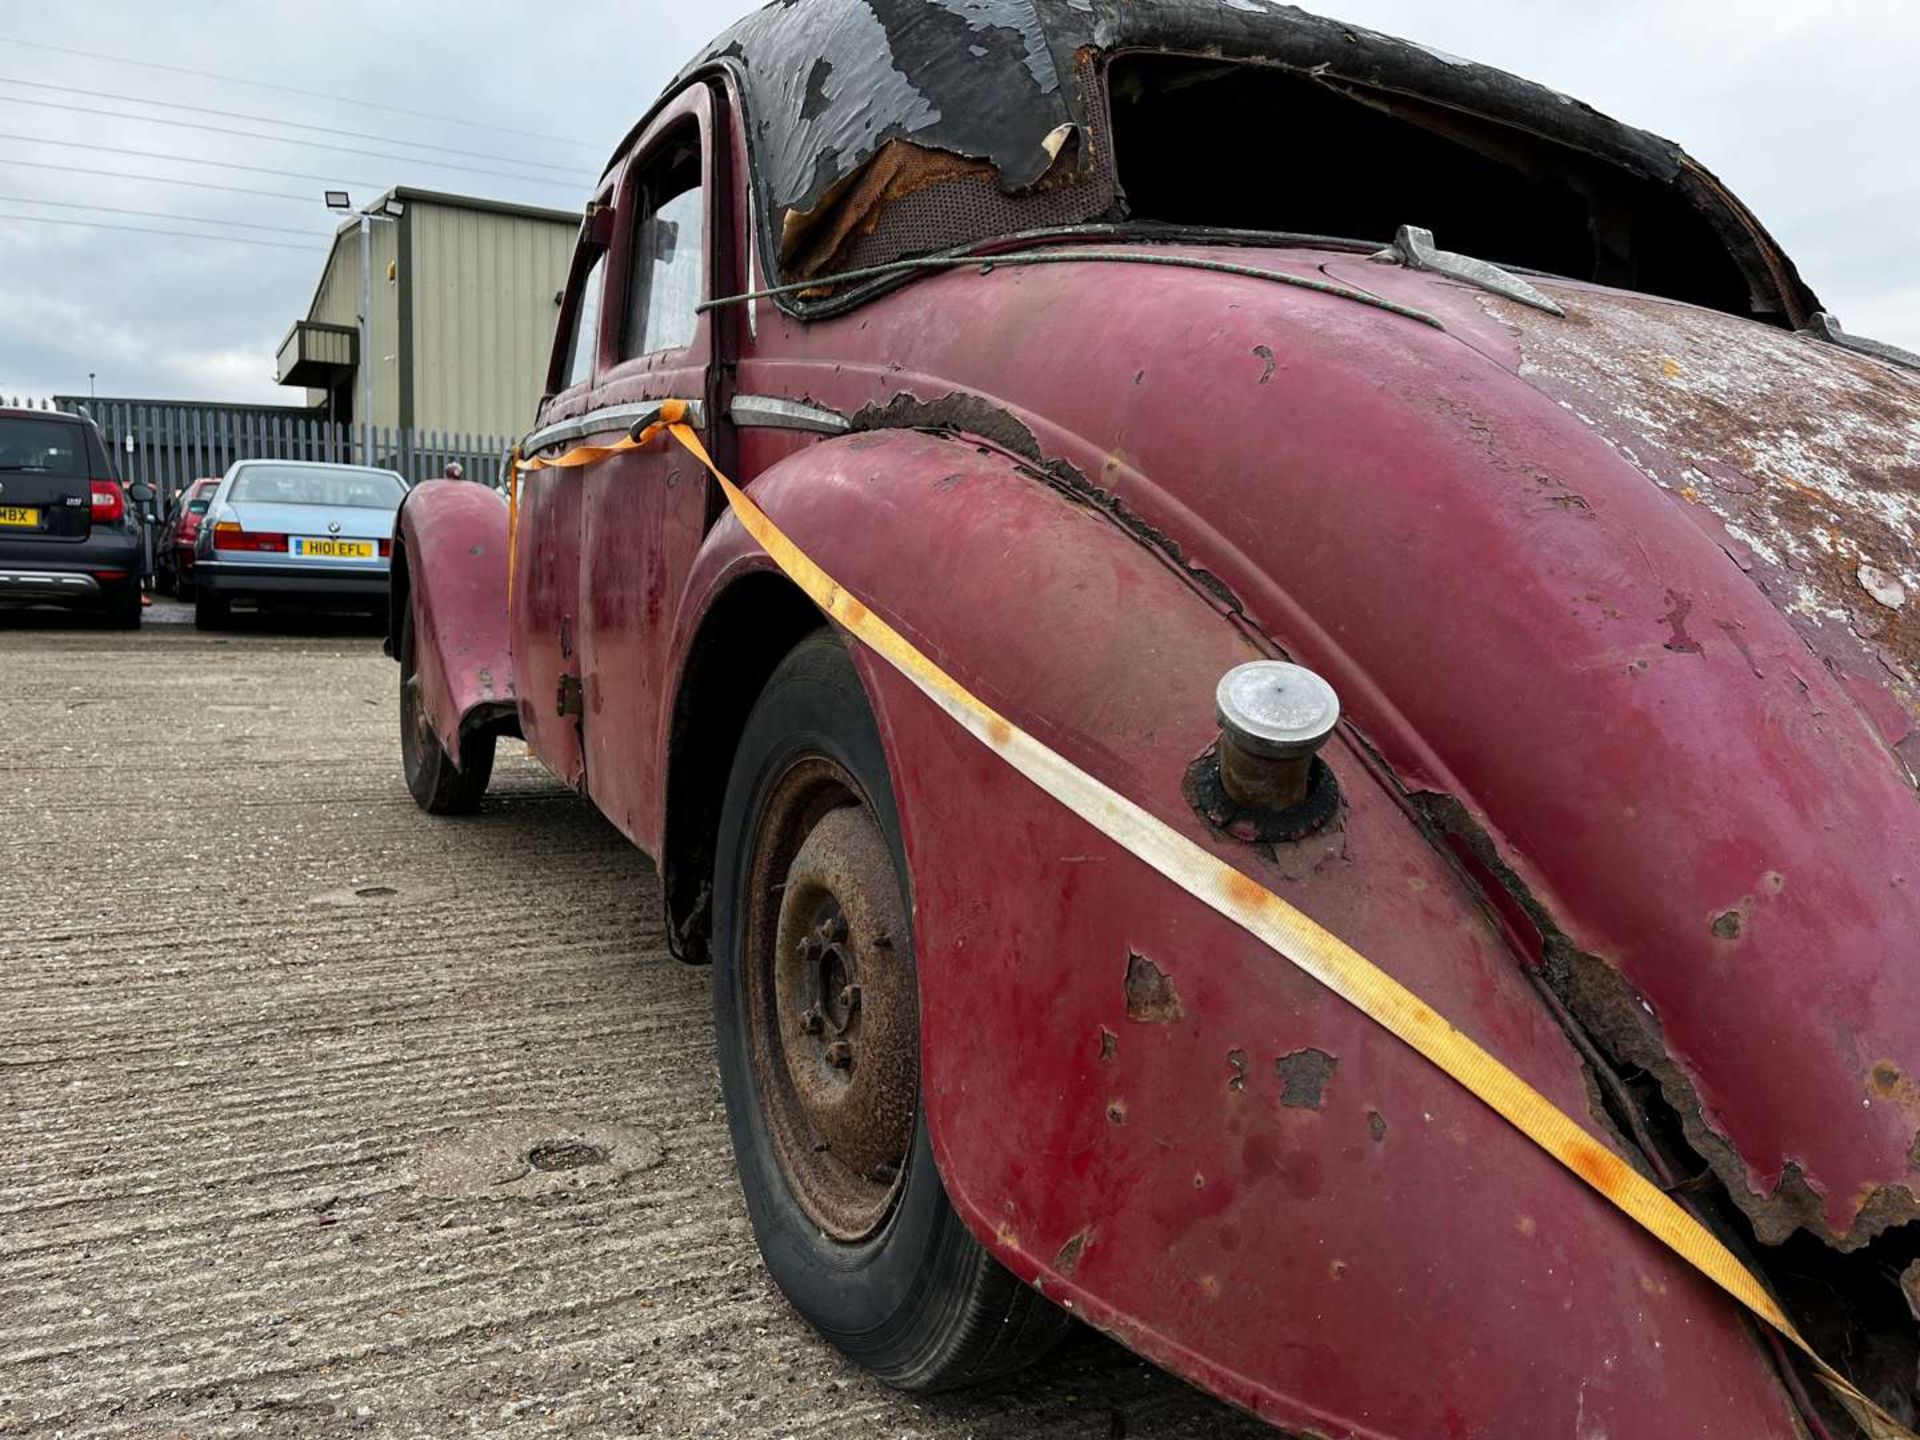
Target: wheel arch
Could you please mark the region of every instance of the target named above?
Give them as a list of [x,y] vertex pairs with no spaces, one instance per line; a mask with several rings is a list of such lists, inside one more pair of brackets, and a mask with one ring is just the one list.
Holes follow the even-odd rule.
[[[1767,1360],[1720,1297],[1464,1090],[1444,1084],[1426,1061],[1248,934],[1170,887],[976,741],[883,661],[856,645],[853,653],[883,738],[907,854],[922,1003],[923,1092],[934,1157],[955,1209],[996,1261],[1144,1355],[1277,1422],[1334,1433],[1429,1434],[1454,1400],[1493,1433],[1566,1428],[1585,1354],[1686,1355],[1702,1377],[1678,1411],[1651,1381],[1588,1397],[1624,1433],[1677,1435],[1724,1411],[1752,1434],[1791,1434]],[[1336,931],[1505,1057],[1568,1114],[1586,1115],[1592,1099],[1577,1055],[1467,885],[1369,760],[1363,737],[1345,732],[1326,752],[1345,797],[1337,830],[1269,855],[1213,831],[1190,805],[1184,780],[1215,739],[1213,685],[1226,669],[1263,651],[1241,616],[1115,518],[1061,490],[990,443],[894,428],[815,443],[755,477],[752,498],[828,575],[1004,717]],[[671,918],[695,937],[715,846],[697,804],[722,786],[741,723],[781,653],[822,618],[728,518],[716,525],[687,589],[679,692],[663,725],[673,744],[662,860]],[[1484,1256],[1495,1283],[1471,1287],[1427,1258],[1443,1245]],[[1500,1361],[1492,1386],[1444,1338],[1469,1326]],[[1306,1055],[1339,1079],[1295,1095],[1289,1066]],[[1328,1366],[1333,1352],[1416,1359],[1415,1364]],[[1260,1276],[1283,1275],[1300,1303],[1276,1309]],[[1514,1233],[1551,1235],[1547,1246],[1511,1243]],[[1407,1193],[1443,1198],[1409,1210]]]
[[406,497],[396,518],[389,582],[387,653],[398,659],[402,627],[410,611],[415,615],[417,660],[424,701],[434,730],[449,753],[459,756],[463,739],[476,733],[519,734],[507,624],[507,511],[494,492],[479,485],[444,480],[423,482]]
[[667,720],[665,773],[667,778],[660,866],[670,948],[677,957],[692,964],[710,961],[711,887],[723,797],[735,751],[752,707],[783,657],[805,636],[827,624],[825,618],[801,590],[762,557],[744,558],[730,566],[684,643],[673,705]]

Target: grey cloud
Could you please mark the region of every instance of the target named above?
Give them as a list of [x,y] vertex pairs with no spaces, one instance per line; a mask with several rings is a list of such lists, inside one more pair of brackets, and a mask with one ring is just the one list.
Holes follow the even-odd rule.
[[[249,174],[0,141],[0,193],[291,227],[306,233],[232,232],[313,247],[303,252],[0,220],[0,394],[83,390],[91,368],[105,393],[286,402],[295,396],[271,384],[272,349],[308,302],[333,225],[318,192],[344,183],[360,200],[396,182],[558,206],[578,204],[614,145],[686,57],[750,6],[738,0],[703,5],[603,0],[537,7],[503,3],[408,5],[349,0],[321,9],[220,0],[164,7],[124,0],[71,0],[0,13],[0,34],[205,68],[574,140],[544,141],[12,46],[0,46],[0,75],[86,88],[91,99],[0,86],[0,95],[139,109],[117,96],[140,95],[487,152],[505,168],[543,162],[570,168],[557,185],[476,175],[446,164],[492,168],[493,160],[459,155],[402,162],[73,114],[0,101],[0,132],[166,151],[326,176],[324,180]],[[1349,0],[1333,9],[1352,21],[1514,70],[1681,142],[1743,197],[1796,257],[1809,281],[1852,330],[1920,349],[1920,276],[1905,241],[1920,228],[1920,165],[1912,155],[1911,78],[1920,62],[1920,10],[1887,0],[1823,7],[1710,0],[1594,6],[1567,0],[1466,0],[1440,8],[1420,0]],[[8,157],[137,173],[161,172],[289,195],[282,199],[7,166]],[[0,211],[77,218],[77,212],[0,202]],[[113,223],[164,228],[168,222],[112,215]],[[367,150],[391,145],[315,135]],[[1289,137],[1274,137],[1275,161],[1283,165]],[[245,121],[177,116],[242,129]]]

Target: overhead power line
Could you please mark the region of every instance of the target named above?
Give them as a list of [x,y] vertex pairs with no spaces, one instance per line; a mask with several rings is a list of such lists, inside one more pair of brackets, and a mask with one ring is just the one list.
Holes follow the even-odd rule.
[[183,186],[212,191],[279,199],[310,205],[314,202],[312,193],[278,192],[199,181],[177,177],[143,175],[132,172],[122,172],[21,159],[10,155],[0,157],[0,166],[20,166],[56,172],[127,180],[169,186]]
[[592,148],[575,139],[528,132],[452,115],[406,108],[356,97],[305,89],[233,74],[209,71],[123,56],[118,56],[14,37],[0,36],[0,43],[177,74],[250,86],[423,119],[588,149]]
[[329,233],[308,228],[260,224],[216,217],[183,215],[170,212],[160,212],[29,197],[0,196],[0,204],[24,204],[147,218],[173,220],[183,222],[307,236],[322,240],[329,239]]
[[326,246],[312,246],[232,235],[208,234],[104,222],[92,222],[51,217],[6,214],[0,212],[0,224],[14,222],[35,223],[164,236],[182,239],[214,241],[316,253],[325,250]]
[[296,178],[340,185],[378,186],[379,182],[370,179],[349,177],[336,174],[320,174],[305,172],[291,172],[275,168],[250,165],[235,161],[215,160],[158,152],[0,132],[0,139],[125,155],[263,174],[284,178]]
[[547,179],[536,175],[478,167],[455,162],[365,149],[195,122],[15,96],[0,96],[0,102],[131,121],[147,125],[159,125],[196,130],[220,135],[292,145],[474,174],[566,189],[585,189],[580,181]]
[[[586,168],[442,145],[385,134],[347,130],[251,112],[239,112],[115,92],[113,98],[125,102],[184,112],[312,131],[317,133],[403,146],[470,158],[489,160],[581,176],[591,181],[596,172]],[[98,99],[99,90],[0,76],[0,84]]]

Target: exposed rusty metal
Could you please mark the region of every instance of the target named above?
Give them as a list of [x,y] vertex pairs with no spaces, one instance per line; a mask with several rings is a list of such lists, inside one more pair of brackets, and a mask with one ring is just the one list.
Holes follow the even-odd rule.
[[903,1181],[918,1095],[919,1043],[917,990],[910,964],[894,937],[908,933],[905,909],[887,842],[850,779],[830,760],[810,757],[794,765],[777,781],[764,807],[752,857],[751,909],[744,918],[745,994],[754,1071],[778,1159],[798,1202],[826,1233],[850,1242],[871,1235],[889,1214]]
[[[1619,971],[1600,957],[1582,952],[1561,929],[1546,906],[1530,892],[1469,813],[1449,797],[1422,794],[1409,797],[1436,832],[1475,860],[1476,866],[1522,910],[1541,936],[1543,993],[1553,996],[1569,1035],[1601,1082],[1620,1065],[1642,1071],[1653,1081],[1689,1146],[1707,1161],[1728,1196],[1745,1215],[1762,1243],[1778,1244],[1802,1227],[1844,1252],[1860,1249],[1890,1227],[1920,1218],[1920,1201],[1907,1186],[1884,1187],[1865,1198],[1852,1228],[1836,1235],[1826,1226],[1823,1201],[1797,1166],[1789,1162],[1776,1189],[1763,1195],[1750,1188],[1744,1157],[1709,1123],[1690,1079],[1668,1053],[1655,1012]],[[1661,1149],[1646,1129],[1636,1101],[1616,1091],[1617,1111],[1601,1117],[1610,1126],[1624,1119],[1633,1131],[1636,1150],[1657,1168]]]
[[1091,1227],[1086,1227],[1077,1232],[1061,1245],[1054,1258],[1054,1268],[1062,1277],[1072,1277],[1092,1237]]
[[[1341,793],[1333,770],[1322,760],[1314,756],[1299,765],[1281,765],[1278,777],[1258,759],[1239,761],[1256,773],[1241,778],[1242,793],[1254,797],[1256,804],[1241,803],[1228,788],[1229,747],[1223,742],[1210,747],[1187,768],[1182,789],[1189,804],[1218,833],[1259,847],[1265,856],[1277,862],[1280,851],[1324,833],[1338,843]],[[1263,793],[1283,802],[1275,805],[1257,803]]]
[[1127,959],[1124,984],[1128,1019],[1143,1023],[1168,1024],[1183,1018],[1184,1008],[1171,980],[1153,961],[1142,955],[1130,952]]
[[1336,1057],[1316,1048],[1308,1047],[1291,1052],[1276,1059],[1275,1068],[1282,1084],[1281,1105],[1291,1108],[1321,1110],[1326,1090],[1338,1065]]
[[[1854,694],[1912,777],[1920,760],[1920,574],[1920,382],[1890,362],[1796,334],[1633,296],[1615,295],[1560,324],[1533,323],[1502,300],[1486,299],[1487,307],[1510,323],[1520,347],[1520,374],[1585,420],[1626,460],[1692,515],[1791,623],[1817,659],[1855,678]],[[1674,596],[1677,638],[1696,649],[1704,638],[1683,633],[1685,596]]]
[[[1913,1193],[1904,1186],[1884,1187],[1865,1197],[1852,1230],[1836,1236],[1824,1224],[1824,1203],[1797,1165],[1789,1163],[1777,1188],[1763,1195],[1747,1185],[1743,1157],[1708,1121],[1689,1079],[1666,1050],[1656,1015],[1616,968],[1574,946],[1457,801],[1418,794],[1410,799],[1452,846],[1456,856],[1472,858],[1471,884],[1500,886],[1537,926],[1543,966],[1530,978],[1586,1064],[1596,1091],[1594,1119],[1616,1134],[1622,1152],[1697,1218],[1728,1234],[1750,1226],[1749,1263],[1783,1289],[1800,1325],[1827,1351],[1850,1354],[1866,1339],[1872,1353],[1856,1355],[1854,1377],[1886,1408],[1910,1422],[1916,1339],[1856,1313],[1886,1308],[1885,1281],[1896,1277],[1910,1308],[1920,1301],[1920,1260],[1908,1260],[1920,1246]],[[1845,1429],[1850,1422],[1821,1392],[1811,1397],[1788,1353],[1776,1344],[1769,1351],[1811,1434],[1826,1434],[1822,1416]],[[1895,1066],[1883,1060],[1868,1073],[1877,1097],[1920,1105],[1920,1090]],[[1724,915],[1715,919],[1716,934],[1729,939]]]
[[1219,747],[1217,757],[1222,786],[1235,802],[1245,809],[1273,811],[1288,809],[1303,802],[1309,791],[1310,761],[1303,759],[1273,761],[1254,754],[1229,741]]

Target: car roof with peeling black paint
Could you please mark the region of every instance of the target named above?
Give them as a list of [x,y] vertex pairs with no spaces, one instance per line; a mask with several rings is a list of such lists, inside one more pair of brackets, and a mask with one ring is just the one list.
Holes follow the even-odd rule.
[[665,93],[720,67],[732,73],[741,96],[753,160],[756,221],[774,282],[806,277],[811,268],[795,261],[795,237],[893,142],[990,168],[993,184],[1007,198],[1051,193],[1052,203],[988,217],[981,238],[1038,225],[1126,219],[1125,197],[1113,176],[1104,62],[1116,54],[1147,51],[1277,67],[1369,104],[1428,106],[1428,118],[1461,113],[1568,148],[1638,180],[1669,189],[1704,220],[1748,281],[1755,314],[1801,326],[1820,306],[1789,261],[1749,212],[1679,146],[1531,81],[1366,29],[1265,0],[777,0],[731,26],[683,69]]

